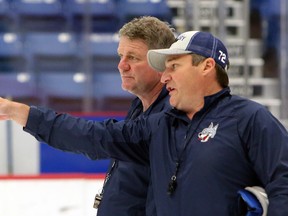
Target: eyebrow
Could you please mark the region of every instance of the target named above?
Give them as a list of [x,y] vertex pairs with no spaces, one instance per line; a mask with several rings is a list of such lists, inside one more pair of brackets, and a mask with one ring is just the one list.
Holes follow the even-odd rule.
[[[136,57],[141,56],[139,53],[128,51],[130,52],[127,52],[125,56],[138,56]],[[119,51],[118,54],[119,55],[120,55]],[[122,56],[124,55],[122,54],[121,54]]]

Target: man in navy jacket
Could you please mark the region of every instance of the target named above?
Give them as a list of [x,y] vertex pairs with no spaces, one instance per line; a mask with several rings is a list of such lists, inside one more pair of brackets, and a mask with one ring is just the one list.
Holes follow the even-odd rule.
[[[170,107],[168,100],[168,93],[163,83],[160,82],[162,73],[155,70],[149,66],[146,55],[149,49],[168,48],[175,40],[174,34],[168,23],[161,21],[155,17],[146,16],[135,18],[123,26],[119,31],[119,43],[117,51],[120,59],[118,66],[122,82],[122,88],[136,96],[132,103],[127,115],[125,119],[135,119],[141,116],[145,116],[162,111]],[[97,195],[97,200],[101,199],[100,205],[97,201],[98,209],[97,216],[134,216],[155,215],[155,206],[150,185],[150,171],[149,166],[133,162],[121,161],[112,159],[104,183],[102,192]]]
[[174,108],[167,111],[131,121],[117,122],[111,119],[103,122],[95,122],[73,117],[66,114],[59,114],[45,108],[33,107],[4,99],[0,99],[0,113],[1,119],[11,119],[24,126],[24,130],[30,133],[39,140],[43,141],[56,148],[66,151],[79,152],[85,154],[94,159],[99,158],[104,151],[113,158],[150,165],[153,194],[155,200],[157,216],[188,216],[219,215],[223,216],[240,215],[238,191],[248,186],[259,186],[265,189],[269,200],[268,215],[273,216],[288,215],[288,133],[278,120],[263,106],[250,100],[230,94],[228,74],[229,60],[227,50],[221,41],[212,35],[204,32],[191,31],[179,35],[177,40],[169,49],[151,50],[147,53],[150,66],[163,73],[161,80],[165,84],[170,96],[169,102]]

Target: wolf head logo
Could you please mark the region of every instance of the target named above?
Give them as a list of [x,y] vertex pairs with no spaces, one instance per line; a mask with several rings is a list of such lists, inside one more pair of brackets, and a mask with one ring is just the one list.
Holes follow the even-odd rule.
[[214,137],[216,134],[217,129],[219,124],[218,124],[214,126],[213,127],[213,122],[211,122],[208,128],[204,128],[198,135],[198,139],[202,142],[207,142],[210,138],[214,138]]

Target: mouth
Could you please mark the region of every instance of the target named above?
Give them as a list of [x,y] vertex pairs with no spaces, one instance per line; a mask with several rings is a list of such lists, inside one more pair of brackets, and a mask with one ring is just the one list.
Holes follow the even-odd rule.
[[132,76],[122,75],[122,77],[121,75],[122,79],[132,79],[133,77]]
[[168,87],[166,88],[169,93],[173,91],[175,89],[171,87]]

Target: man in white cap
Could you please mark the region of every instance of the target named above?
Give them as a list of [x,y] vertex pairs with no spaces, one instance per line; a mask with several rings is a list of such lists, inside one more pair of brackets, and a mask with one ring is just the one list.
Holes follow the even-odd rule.
[[269,204],[267,215],[277,216],[288,215],[288,133],[278,120],[263,106],[250,100],[230,94],[227,70],[229,66],[229,59],[227,49],[219,39],[208,33],[192,31],[178,35],[178,40],[169,49],[149,50],[148,55],[148,60],[151,67],[163,73],[161,80],[165,84],[170,96],[171,110],[131,121],[117,122],[110,120],[102,122],[94,122],[72,117],[66,114],[58,114],[45,108],[31,107],[4,99],[0,99],[0,115],[4,119],[11,119],[24,126],[24,130],[30,133],[39,140],[43,141],[56,148],[68,151],[77,151],[95,158],[104,151],[111,157],[127,161],[133,161],[142,164],[150,164],[152,187],[158,216],[176,215],[181,216],[194,215],[192,216],[215,215],[228,216],[246,214],[239,206],[239,191],[246,187],[257,186],[264,188],[268,196]]

